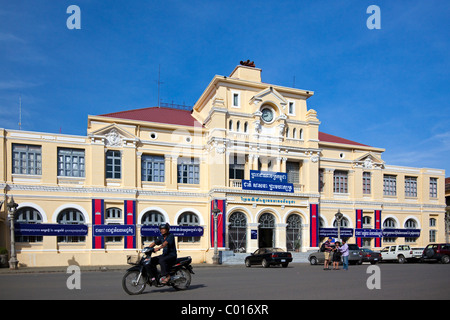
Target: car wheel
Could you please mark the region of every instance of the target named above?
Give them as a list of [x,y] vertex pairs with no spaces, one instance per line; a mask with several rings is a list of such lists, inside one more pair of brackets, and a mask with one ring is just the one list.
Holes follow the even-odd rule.
[[262,265],[264,268],[268,268],[270,265],[265,258],[264,260],[263,258]]
[[246,259],[245,262],[245,266],[247,267],[251,267],[251,264],[249,259]]
[[450,263],[450,257],[446,255],[445,255],[441,257],[441,263],[446,264]]
[[310,260],[310,264],[313,265],[317,265],[318,263],[317,259],[315,258],[317,257],[311,257]]
[[398,263],[402,264],[406,262],[406,260],[404,256],[403,255],[399,255],[398,258]]
[[283,263],[282,266],[283,268],[287,268],[289,263]]

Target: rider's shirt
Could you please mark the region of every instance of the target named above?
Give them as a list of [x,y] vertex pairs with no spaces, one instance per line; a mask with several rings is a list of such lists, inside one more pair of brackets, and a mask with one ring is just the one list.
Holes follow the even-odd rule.
[[169,233],[165,239],[164,236],[160,235],[155,242],[156,245],[160,245],[164,243],[166,240],[168,243],[168,244],[163,250],[163,256],[177,256],[176,244],[175,243],[175,238],[173,234]]

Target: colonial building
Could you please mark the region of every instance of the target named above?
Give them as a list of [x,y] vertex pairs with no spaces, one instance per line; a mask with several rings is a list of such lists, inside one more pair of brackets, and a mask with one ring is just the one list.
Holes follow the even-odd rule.
[[[214,247],[212,209],[215,202],[222,213],[218,218],[218,249],[252,252],[258,248],[274,246],[289,250],[307,251],[318,247],[323,238],[330,235],[337,237],[336,212],[343,213],[339,235],[360,245],[375,248],[394,243],[423,247],[430,242],[445,241],[445,171],[438,169],[413,168],[388,165],[382,159],[383,149],[355,142],[319,131],[320,123],[317,112],[307,107],[307,102],[314,92],[264,83],[261,79],[261,70],[251,65],[238,65],[229,76],[215,76],[190,111],[157,107],[125,111],[88,117],[87,136],[80,136],[1,129],[0,159],[2,166],[0,177],[5,203],[13,196],[19,206],[15,215],[17,257],[21,266],[67,265],[73,263],[84,265],[112,265],[125,263],[126,255],[135,253],[151,241],[157,232],[154,226],[167,221],[177,236],[179,255],[191,255],[196,263],[211,262]],[[3,205],[0,220],[0,246],[10,248],[10,232],[6,205]]]

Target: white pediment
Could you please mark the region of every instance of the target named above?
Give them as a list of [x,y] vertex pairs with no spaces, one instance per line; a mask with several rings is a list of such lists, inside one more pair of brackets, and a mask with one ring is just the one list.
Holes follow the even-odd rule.
[[357,167],[362,167],[368,169],[379,168],[383,168],[385,164],[385,162],[381,159],[373,154],[372,152],[368,152],[358,158],[354,160],[354,166]]
[[279,92],[272,87],[269,87],[264,90],[258,93],[250,99],[250,103],[257,105],[261,103],[267,102],[271,102],[276,104],[282,107],[284,110],[288,102],[287,101]]
[[116,147],[120,147],[129,144],[137,145],[136,144],[140,139],[115,123],[96,130],[88,134],[93,141],[101,139],[105,146]]

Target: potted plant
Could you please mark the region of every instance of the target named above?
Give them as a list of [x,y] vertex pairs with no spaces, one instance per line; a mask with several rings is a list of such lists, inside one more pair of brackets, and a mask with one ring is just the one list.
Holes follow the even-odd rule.
[[2,247],[0,247],[0,267],[8,267],[8,252],[6,248]]

